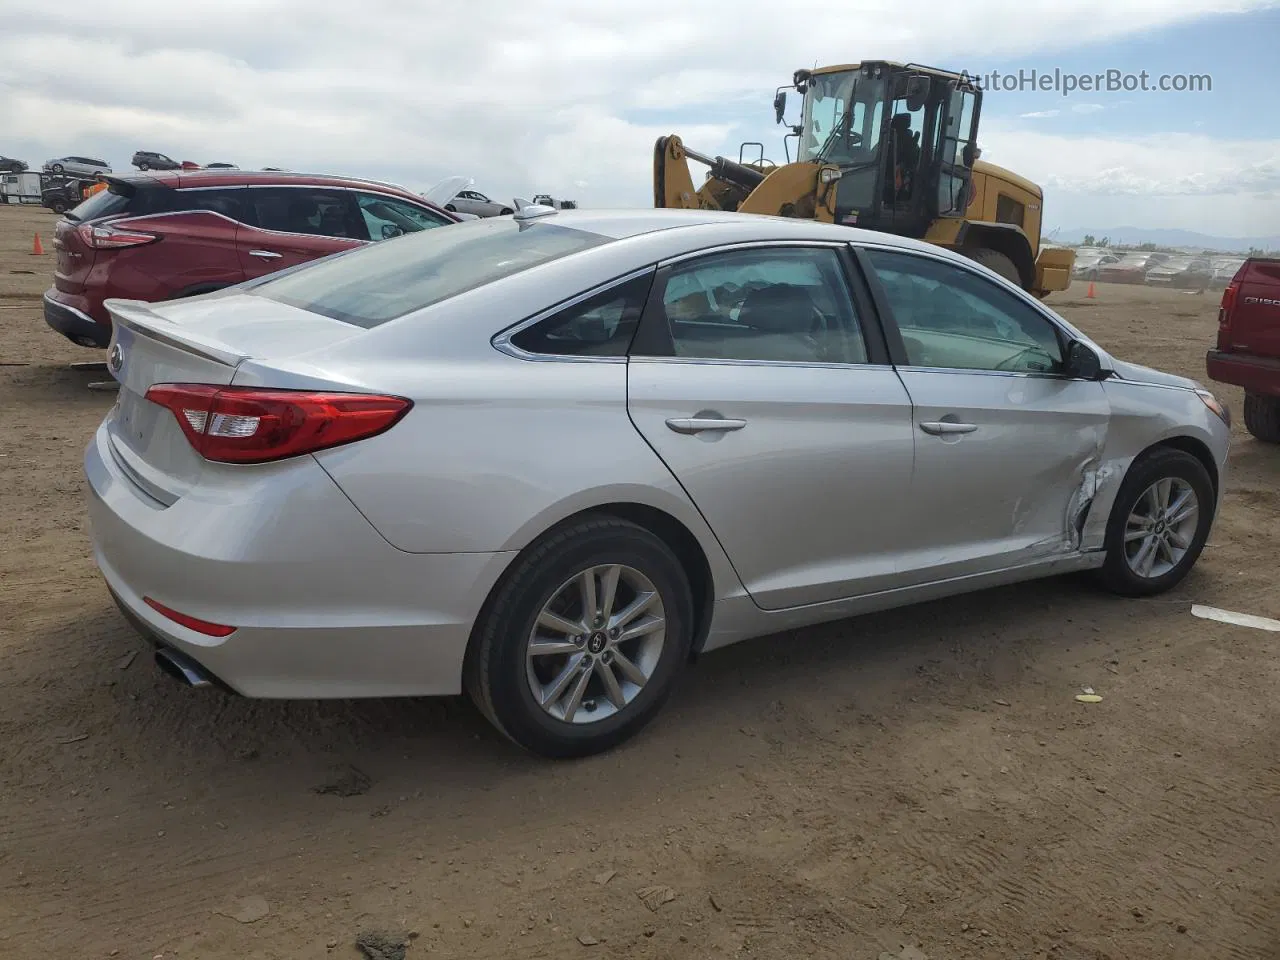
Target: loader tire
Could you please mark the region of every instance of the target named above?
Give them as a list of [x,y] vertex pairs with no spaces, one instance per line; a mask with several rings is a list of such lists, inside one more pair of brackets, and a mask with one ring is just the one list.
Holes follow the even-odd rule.
[[962,251],[968,258],[986,267],[1017,286],[1022,287],[1022,281],[1019,271],[1011,258],[1001,252],[988,248],[977,248]]
[[1280,398],[1264,396],[1246,392],[1244,401],[1243,412],[1245,426],[1249,433],[1259,440],[1271,443],[1280,443]]

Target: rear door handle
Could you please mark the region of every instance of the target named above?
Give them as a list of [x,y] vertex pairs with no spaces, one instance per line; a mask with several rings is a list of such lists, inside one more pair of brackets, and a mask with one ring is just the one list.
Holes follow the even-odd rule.
[[939,421],[941,422],[923,422],[919,424],[921,430],[935,436],[970,433],[978,429],[976,424]]
[[738,419],[700,418],[674,418],[666,420],[667,426],[674,431],[683,434],[693,434],[711,431],[735,431],[744,428],[747,421]]
[[265,250],[258,249],[254,250],[250,250],[248,255],[264,259],[276,259],[282,257],[281,253]]

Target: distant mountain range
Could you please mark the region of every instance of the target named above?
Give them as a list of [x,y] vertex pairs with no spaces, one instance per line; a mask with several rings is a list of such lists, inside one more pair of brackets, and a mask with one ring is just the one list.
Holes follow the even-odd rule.
[[1107,236],[1112,244],[1135,245],[1145,243],[1153,243],[1163,246],[1200,248],[1213,250],[1246,252],[1253,247],[1269,250],[1280,250],[1280,235],[1252,237],[1227,237],[1210,235],[1182,229],[1141,228],[1123,226],[1110,228],[1065,228],[1054,232],[1051,242],[1064,243],[1080,243],[1086,234],[1092,234],[1097,240]]

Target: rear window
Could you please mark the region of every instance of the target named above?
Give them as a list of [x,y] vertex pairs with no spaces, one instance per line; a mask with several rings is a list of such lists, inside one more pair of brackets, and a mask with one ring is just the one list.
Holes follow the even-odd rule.
[[609,242],[606,236],[540,221],[518,222],[506,217],[461,223],[402,236],[308,265],[299,271],[271,279],[252,290],[253,294],[368,329],[515,273]]
[[67,216],[72,219],[86,221],[129,211],[130,197],[115,185],[92,195],[68,212]]
[[148,186],[141,188],[112,182],[105,190],[100,190],[87,198],[65,215],[72,220],[87,221],[121,214],[142,215],[166,212],[180,208],[175,205],[175,192],[171,188],[160,186]]

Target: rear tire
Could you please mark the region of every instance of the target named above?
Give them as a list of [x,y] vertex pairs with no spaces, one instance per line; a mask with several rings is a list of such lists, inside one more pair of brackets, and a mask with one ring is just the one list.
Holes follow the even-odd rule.
[[1270,397],[1246,392],[1243,409],[1244,424],[1249,433],[1259,440],[1270,443],[1280,443],[1280,397]]
[[515,212],[511,208],[507,208],[503,207],[500,212],[500,215],[504,216],[511,215]]
[[[1208,538],[1214,518],[1216,499],[1212,481],[1203,463],[1187,452],[1169,448],[1158,448],[1140,457],[1129,469],[1113,506],[1106,534],[1106,562],[1099,572],[1102,585],[1118,595],[1134,597],[1149,596],[1167,591],[1180,583],[1196,562]],[[1194,518],[1185,514],[1194,505]],[[1143,569],[1149,558],[1149,569]]]
[[63,165],[59,163],[54,163],[50,168],[51,173],[59,175],[63,173],[65,169]]
[[[641,527],[613,517],[597,516],[551,532],[523,553],[504,576],[477,619],[464,667],[464,685],[471,700],[497,729],[526,750],[553,759],[580,757],[602,752],[638,734],[661,709],[689,655],[693,621],[692,591],[680,562],[665,542]],[[583,615],[582,575],[599,568],[590,578],[599,609],[605,606],[608,570],[619,569],[612,617],[621,618],[634,600],[654,592],[658,601],[631,619],[619,619],[610,631],[608,614],[602,627]],[[539,643],[556,642],[562,649],[531,656],[528,648],[540,619]],[[580,634],[546,625],[557,617],[586,631]],[[653,629],[627,637],[639,625],[652,626],[657,617],[658,610],[665,629]],[[615,680],[612,694],[606,683],[606,672]],[[552,695],[559,685],[564,693]]]
[[999,251],[987,248],[978,248],[962,251],[970,259],[986,267],[1017,286],[1022,287],[1022,282],[1020,274],[1012,259]]
[[56,214],[60,215],[66,212],[68,208],[66,202],[59,200],[51,203],[51,210]]
[[148,164],[146,162],[142,162],[138,164],[138,169],[141,171],[146,171],[150,169]]

